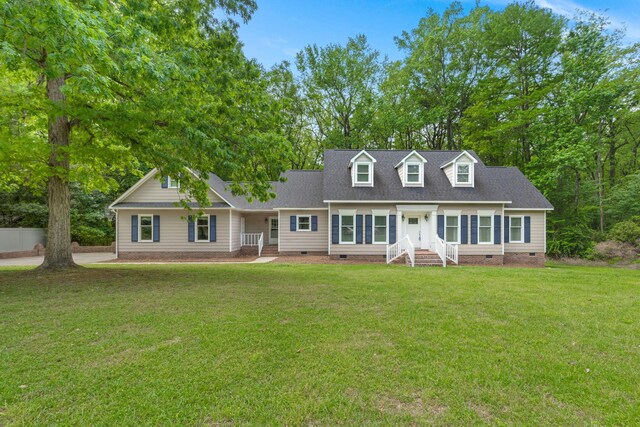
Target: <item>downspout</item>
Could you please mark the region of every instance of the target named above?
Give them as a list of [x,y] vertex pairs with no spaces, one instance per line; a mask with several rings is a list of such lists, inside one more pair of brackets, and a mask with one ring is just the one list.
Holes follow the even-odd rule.
[[328,211],[327,209],[328,215],[328,219],[327,217],[328,223],[328,255],[331,255],[331,245],[332,239],[331,241],[332,225],[332,219],[330,203],[328,203]]

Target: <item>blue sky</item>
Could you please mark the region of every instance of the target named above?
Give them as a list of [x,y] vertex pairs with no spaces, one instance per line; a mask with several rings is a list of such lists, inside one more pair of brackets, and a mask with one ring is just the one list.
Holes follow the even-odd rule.
[[[267,68],[283,60],[293,60],[297,51],[310,44],[344,43],[348,37],[361,33],[365,34],[373,47],[391,59],[400,59],[402,55],[395,46],[393,39],[403,31],[413,29],[429,7],[441,12],[450,1],[438,0],[296,0],[258,0],[258,10],[248,24],[240,26],[240,35],[247,56],[256,59]],[[640,0],[535,0],[540,6],[549,7],[557,13],[570,17],[577,8],[603,13],[608,16],[615,28],[627,26],[627,42],[640,42]],[[509,0],[485,0],[480,2],[499,9],[510,2]],[[474,4],[473,0],[461,1],[470,7]]]

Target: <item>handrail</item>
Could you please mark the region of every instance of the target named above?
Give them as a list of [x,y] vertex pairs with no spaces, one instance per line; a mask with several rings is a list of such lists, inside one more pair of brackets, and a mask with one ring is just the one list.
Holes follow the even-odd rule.
[[446,267],[446,251],[445,242],[438,236],[436,236],[435,241],[435,249],[437,253],[442,261],[443,267]]
[[258,246],[258,242],[263,233],[241,233],[241,246]]
[[261,256],[261,254],[263,247],[263,240],[264,242],[263,235],[265,233],[260,233],[260,236],[258,242],[258,256]]
[[458,264],[458,245],[446,242],[437,235],[435,241],[436,243],[435,248],[443,263],[443,267],[446,267],[447,259],[451,260],[453,263]]
[[393,244],[387,245],[386,252],[386,259],[388,264],[401,256],[406,253],[409,256],[411,263],[412,268],[415,264],[415,249],[408,235]]

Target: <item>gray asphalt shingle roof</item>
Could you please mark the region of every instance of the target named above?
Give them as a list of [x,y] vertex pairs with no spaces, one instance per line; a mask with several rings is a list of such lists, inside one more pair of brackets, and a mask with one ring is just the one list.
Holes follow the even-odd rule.
[[282,175],[286,178],[286,182],[272,182],[273,190],[277,197],[266,202],[254,201],[250,203],[244,196],[234,196],[227,188],[228,183],[224,181],[214,174],[210,175],[209,182],[210,186],[226,200],[237,208],[246,209],[254,209],[258,210],[263,209],[286,208],[325,208],[326,206],[322,199],[323,172],[315,170],[289,170]]
[[[113,208],[172,208],[177,206],[172,202],[122,202],[114,205]],[[221,208],[227,208],[230,206],[226,203],[222,202],[216,202],[206,207]],[[199,204],[195,202],[188,202],[187,204],[192,208],[200,208]]]
[[453,202],[512,201],[507,207],[517,208],[552,209],[552,205],[544,197],[526,178],[517,168],[497,168],[485,166],[474,151],[467,150],[478,162],[475,166],[474,188],[457,188],[452,186],[441,167],[459,155],[463,151],[418,151],[427,161],[424,168],[424,187],[403,187],[395,166],[401,160],[409,154],[412,150],[367,150],[376,160],[374,168],[374,187],[352,187],[349,162],[360,150],[326,150],[324,162],[323,193],[324,200],[333,201],[397,201],[428,202],[449,201]]

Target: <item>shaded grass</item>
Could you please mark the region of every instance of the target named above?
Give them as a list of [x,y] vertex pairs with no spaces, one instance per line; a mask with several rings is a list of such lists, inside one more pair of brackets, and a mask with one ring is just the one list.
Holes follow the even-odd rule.
[[279,425],[500,424],[536,425],[633,424],[640,420],[640,273],[606,268],[557,267],[549,269],[477,268],[420,269],[365,265],[174,265],[170,266],[106,266],[56,274],[19,270],[0,270],[0,425],[26,424],[125,425],[208,425],[259,424]]

